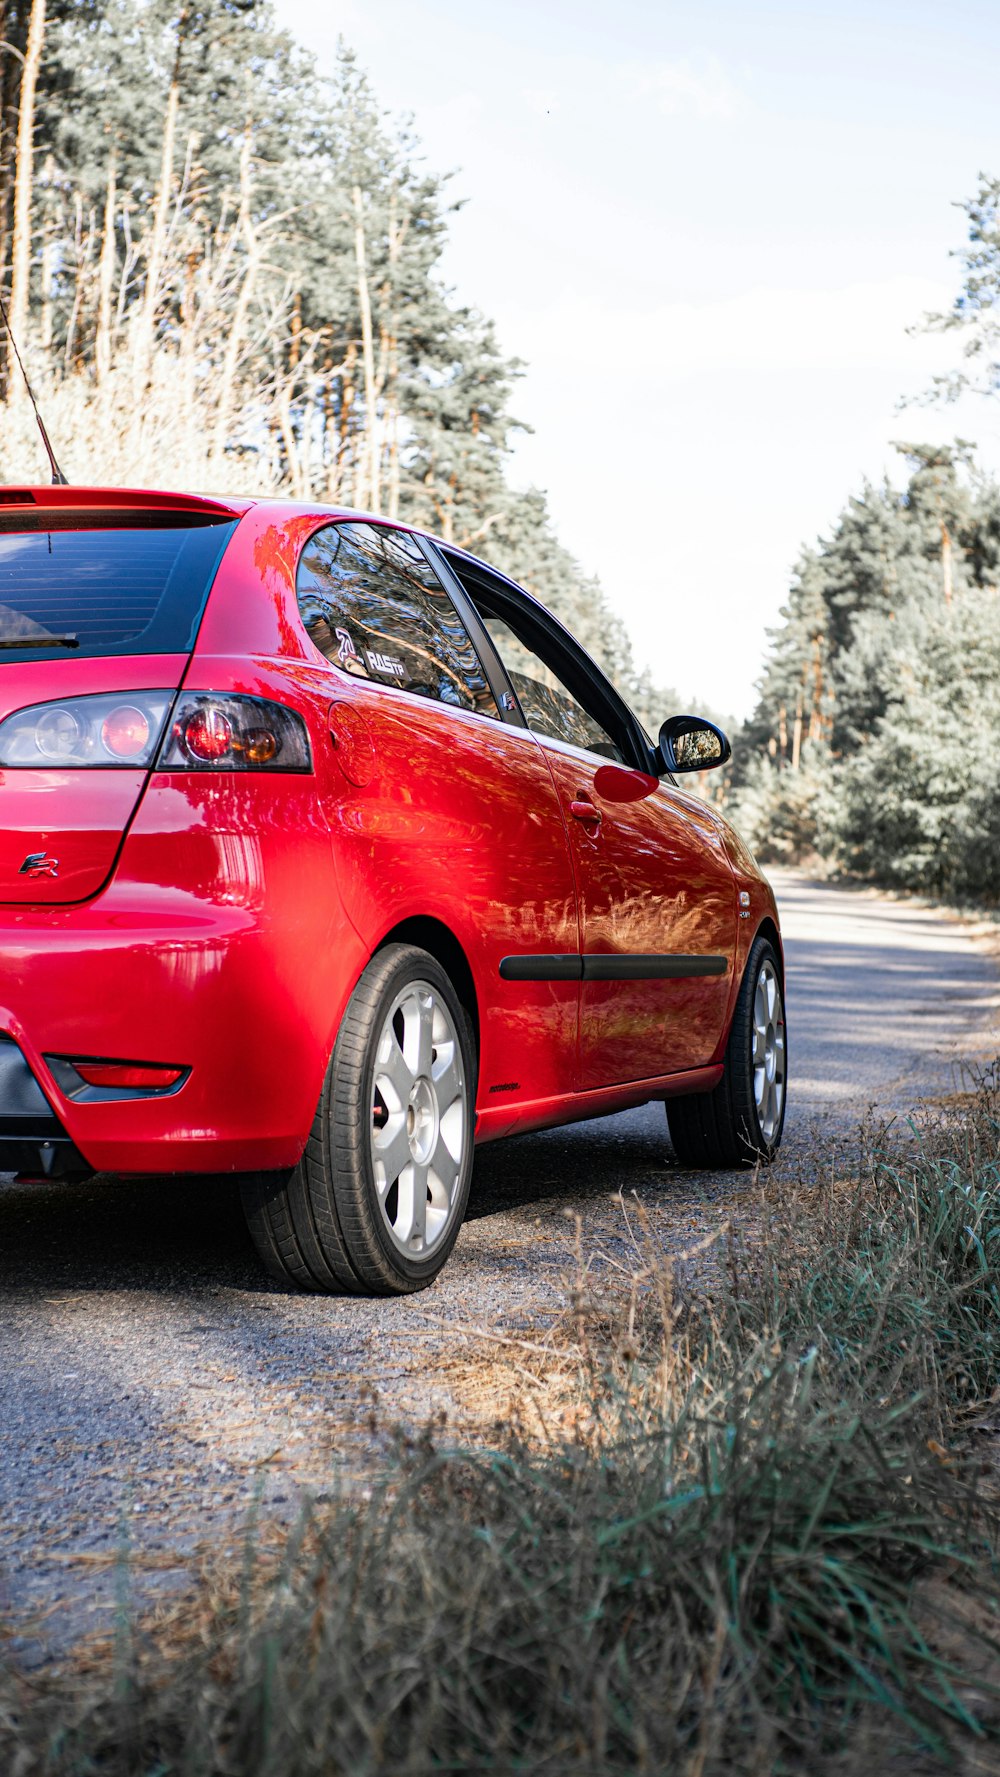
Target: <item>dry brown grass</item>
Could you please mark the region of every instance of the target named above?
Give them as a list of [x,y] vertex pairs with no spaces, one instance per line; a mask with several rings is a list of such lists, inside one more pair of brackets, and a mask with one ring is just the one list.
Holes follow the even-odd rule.
[[97,1773],[311,1777],[315,1774],[467,1772],[758,1774],[998,1768],[995,1380],[1000,1370],[1000,1103],[995,1072],[980,1079],[973,1101],[939,1106],[906,1143],[868,1130],[859,1174],[822,1190],[757,1181],[754,1213],[714,1244],[667,1259],[653,1227],[632,1216],[634,1264],[595,1263],[581,1243],[564,1313],[546,1332],[499,1343],[467,1375],[468,1436],[437,1426],[397,1438],[392,1462],[369,1501],[346,1498],[309,1509],[291,1534],[251,1525],[243,1563],[211,1569],[196,1597],[137,1623],[123,1609],[116,1642],[70,1671],[31,1681],[10,1671],[0,1688],[0,1760],[20,1777]]

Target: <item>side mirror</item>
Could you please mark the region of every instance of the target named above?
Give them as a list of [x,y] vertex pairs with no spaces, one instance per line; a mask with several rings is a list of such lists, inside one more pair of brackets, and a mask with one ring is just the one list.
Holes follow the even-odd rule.
[[680,773],[710,769],[723,765],[731,758],[732,749],[729,740],[722,730],[706,719],[688,715],[677,715],[664,722],[659,730],[659,748],[666,770],[673,773]]

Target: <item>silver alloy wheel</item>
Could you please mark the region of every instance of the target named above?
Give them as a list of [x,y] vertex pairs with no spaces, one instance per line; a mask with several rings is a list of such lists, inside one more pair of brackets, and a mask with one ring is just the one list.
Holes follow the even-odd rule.
[[753,1008],[753,1085],[757,1116],[762,1138],[769,1145],[773,1142],[780,1128],[785,1088],[785,1028],[782,995],[776,970],[770,959],[765,957],[761,965],[755,986]]
[[375,1185],[383,1221],[395,1246],[409,1258],[424,1257],[440,1242],[452,1219],[470,1133],[460,1041],[449,1009],[436,988],[422,979],[409,982],[397,995],[385,1018],[376,1049],[371,1120],[371,1153]]

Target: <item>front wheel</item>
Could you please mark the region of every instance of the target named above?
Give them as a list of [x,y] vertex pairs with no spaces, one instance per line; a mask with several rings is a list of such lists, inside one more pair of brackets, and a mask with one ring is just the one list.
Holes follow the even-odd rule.
[[724,1169],[771,1162],[780,1146],[785,1112],[787,1069],[787,1042],[779,960],[770,941],[758,936],[751,950],[738,995],[726,1052],[722,1080],[712,1092],[667,1100],[666,1111],[672,1145],[681,1165],[711,1169]]
[[272,1275],[305,1289],[366,1294],[404,1294],[424,1287],[437,1277],[455,1242],[466,1209],[473,1159],[475,1058],[469,1021],[445,972],[431,955],[413,946],[392,943],[376,954],[362,975],[345,1012],[306,1152],[292,1173],[253,1175],[242,1182],[244,1209],[257,1250]]

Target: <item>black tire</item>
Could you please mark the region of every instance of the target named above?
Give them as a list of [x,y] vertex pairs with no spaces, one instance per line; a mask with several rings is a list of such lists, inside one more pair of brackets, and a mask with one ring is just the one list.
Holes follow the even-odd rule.
[[[771,1162],[781,1142],[787,1096],[787,1035],[784,1024],[782,969],[773,945],[764,937],[758,937],[752,946],[738,994],[723,1066],[723,1077],[714,1091],[669,1099],[665,1105],[671,1141],[678,1161],[689,1168],[728,1169]],[[754,1011],[758,982],[769,977],[777,983],[782,1067],[780,1109],[773,1120],[767,1117],[767,1134],[762,1126],[754,1085]]]
[[[292,1172],[251,1174],[241,1181],[244,1211],[257,1252],[273,1277],[304,1290],[377,1295],[409,1293],[432,1284],[452,1250],[464,1217],[472,1174],[475,1086],[475,1049],[469,1020],[443,968],[429,953],[411,945],[391,944],[376,953],[362,975],[345,1011],[305,1152]],[[397,1220],[403,1225],[401,1185],[377,1186],[373,1131],[397,1117],[397,1139],[408,1139],[410,1109],[386,1111],[385,1098],[376,1098],[376,1064],[380,1041],[387,1038],[389,1013],[402,995],[405,1006],[434,1007],[431,1015],[448,1034],[447,1045],[431,1050],[433,1068],[446,1051],[454,1057],[449,1113],[459,1106],[463,1117],[458,1155],[451,1158],[456,1177],[445,1210],[434,1208],[431,1185],[425,1185],[424,1221],[429,1224],[431,1213],[444,1216],[440,1231],[420,1251],[418,1235],[406,1246],[403,1233],[390,1225],[394,1190]],[[439,1154],[443,1131],[437,1096],[428,1098],[434,1075],[425,1073],[424,1098],[412,1113],[416,1142],[422,1117]],[[412,1190],[417,1197],[419,1170],[414,1167]]]

